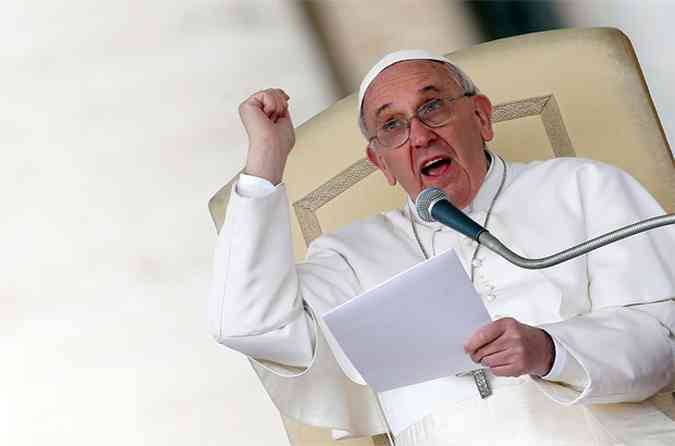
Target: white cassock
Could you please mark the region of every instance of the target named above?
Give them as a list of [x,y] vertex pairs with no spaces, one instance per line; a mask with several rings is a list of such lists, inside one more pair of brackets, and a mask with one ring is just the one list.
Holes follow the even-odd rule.
[[[484,248],[478,248],[472,241],[439,224],[422,222],[410,205],[357,222],[333,234],[324,234],[310,245],[305,262],[295,265],[290,234],[287,196],[282,184],[265,193],[233,190],[215,253],[214,283],[209,306],[211,329],[218,342],[246,354],[281,413],[307,424],[331,428],[345,435],[360,436],[384,432],[385,426],[369,389],[358,384],[351,363],[341,355],[317,316],[425,259],[412,230],[411,217],[425,250],[432,255],[454,248],[468,273],[473,268],[475,286],[492,318],[509,317],[546,330],[556,342],[556,361],[550,374],[542,378],[527,376],[512,378],[490,377],[494,395],[481,400],[471,377],[449,377],[381,393],[385,413],[399,445],[610,445],[675,444],[675,422],[671,421],[675,306],[675,229],[671,226],[634,236],[544,271],[517,268]],[[492,152],[493,162],[476,198],[465,211],[482,225],[504,174],[506,180],[490,215],[488,230],[508,246],[526,257],[543,257],[635,221],[665,213],[652,197],[628,174],[599,162],[573,158],[526,163],[504,163]]]

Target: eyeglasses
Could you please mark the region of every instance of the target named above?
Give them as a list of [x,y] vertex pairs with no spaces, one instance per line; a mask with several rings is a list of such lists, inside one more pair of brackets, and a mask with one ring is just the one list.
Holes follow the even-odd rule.
[[[376,148],[380,148],[386,150],[391,150],[397,148],[405,143],[409,139],[410,133],[410,119],[403,115],[395,115],[390,117],[384,122],[376,124],[377,130],[375,135],[369,139],[369,144],[374,144]],[[432,128],[442,127],[452,120],[456,113],[454,103],[455,101],[464,97],[469,97],[474,95],[474,93],[464,93],[463,95],[456,97],[437,98],[429,101],[417,108],[414,115],[425,125]]]

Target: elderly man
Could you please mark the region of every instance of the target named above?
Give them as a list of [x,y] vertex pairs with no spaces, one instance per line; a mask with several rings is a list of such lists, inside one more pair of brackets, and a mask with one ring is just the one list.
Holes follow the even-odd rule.
[[[310,245],[306,261],[294,266],[289,232],[288,205],[282,180],[285,163],[295,141],[285,92],[276,88],[257,92],[241,104],[239,112],[250,142],[245,172],[233,191],[216,251],[214,284],[210,305],[212,329],[218,341],[255,359],[305,371],[318,366],[316,342],[322,333],[316,316],[421,261],[449,249],[455,249],[493,319],[466,340],[465,350],[475,362],[488,369],[494,395],[481,399],[470,377],[449,377],[390,391],[380,395],[387,424],[399,445],[586,444],[675,444],[675,424],[651,403],[642,401],[671,387],[673,364],[672,330],[675,325],[675,233],[671,228],[654,231],[607,247],[554,268],[538,271],[519,269],[442,225],[421,221],[412,203],[422,190],[433,185],[446,191],[451,202],[514,248],[533,257],[541,257],[621,225],[664,213],[657,203],[629,175],[601,163],[578,159],[560,159],[524,164],[508,163],[485,146],[493,137],[490,102],[456,66],[425,51],[402,51],[385,56],[365,77],[359,93],[359,124],[368,141],[367,156],[392,186],[399,183],[410,197],[405,207],[352,224],[335,234],[325,234]],[[338,363],[350,378],[350,366],[329,341]],[[608,403],[641,402],[630,406]]]

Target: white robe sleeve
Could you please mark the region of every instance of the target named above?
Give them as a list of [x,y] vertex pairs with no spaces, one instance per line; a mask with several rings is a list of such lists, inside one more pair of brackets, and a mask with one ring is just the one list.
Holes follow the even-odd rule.
[[218,342],[247,355],[273,402],[282,414],[305,424],[341,430],[355,436],[377,434],[386,430],[371,391],[349,378],[349,370],[335,358],[317,315],[360,293],[361,286],[349,264],[338,252],[320,244],[320,239],[310,245],[306,261],[296,265],[291,240],[288,200],[284,185],[280,184],[268,193],[255,191],[248,198],[239,194],[235,188],[231,191],[225,220],[217,241],[212,289],[209,299],[210,330]]
[[[242,306],[246,299],[245,294],[237,293],[241,284],[232,278],[230,273],[231,261],[238,262],[237,252],[233,257],[231,238],[237,236],[238,228],[226,223],[218,237],[215,256],[214,279],[210,299],[210,309],[211,331],[218,342],[243,353],[252,358],[256,358],[295,367],[306,367],[310,364],[315,340],[312,321],[303,314],[302,308],[296,308],[294,299],[287,299],[276,302],[276,308],[270,308],[269,299],[261,299]],[[234,202],[243,200],[255,203],[257,198],[259,206],[265,207],[277,200],[261,200],[276,191],[277,187],[267,180],[259,177],[240,174],[232,195]],[[254,312],[245,317],[251,319],[250,323],[262,323],[265,317],[277,318],[273,329],[252,331],[243,327],[238,327],[236,322],[245,320],[241,313],[245,310]],[[257,222],[264,223],[264,216],[258,215]],[[235,282],[227,287],[226,282]],[[226,289],[231,291],[225,296]],[[233,294],[243,297],[238,299]]]
[[268,180],[264,178],[241,173],[235,186],[237,193],[241,196],[247,198],[261,198],[275,191],[276,187]]
[[[549,372],[545,375],[541,376],[542,379],[555,382],[567,382],[564,376],[564,372],[568,366],[568,355],[567,351],[555,337],[551,336],[551,338],[554,344],[554,362]],[[582,371],[579,378],[584,379],[586,374]],[[585,383],[580,387],[585,387]]]
[[[675,231],[671,226],[653,230],[599,249],[588,254],[588,292],[592,311],[560,322],[540,325],[567,350],[569,366],[583,369],[582,389],[570,383],[557,384],[534,378],[542,390],[555,400],[564,404],[634,402],[641,401],[671,386],[674,365],[673,358],[675,322]],[[627,224],[665,213],[652,197],[632,178],[620,170],[593,162],[577,172],[577,183],[586,221],[588,239]]]
[[312,362],[316,332],[313,316],[306,309],[307,302],[321,302],[330,307],[338,305],[359,293],[359,284],[347,262],[336,252],[311,250],[306,261],[295,266],[289,223],[288,206],[284,185],[280,185],[272,190],[256,193],[249,188],[247,197],[239,193],[238,188],[232,191],[224,224],[218,238],[215,256],[214,277],[209,306],[211,332],[218,342],[257,360],[264,360],[293,367],[307,367]]

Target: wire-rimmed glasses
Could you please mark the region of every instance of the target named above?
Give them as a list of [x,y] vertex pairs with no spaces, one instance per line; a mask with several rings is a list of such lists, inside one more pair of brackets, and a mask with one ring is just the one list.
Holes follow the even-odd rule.
[[387,150],[394,149],[402,145],[409,139],[410,133],[410,121],[415,116],[428,127],[435,128],[444,126],[452,119],[455,113],[454,101],[462,98],[473,96],[475,93],[465,93],[460,96],[453,97],[437,98],[430,100],[426,102],[416,109],[414,116],[409,118],[404,115],[394,115],[389,117],[385,120],[376,124],[377,131],[375,135],[369,139],[369,144],[373,145],[377,148]]

